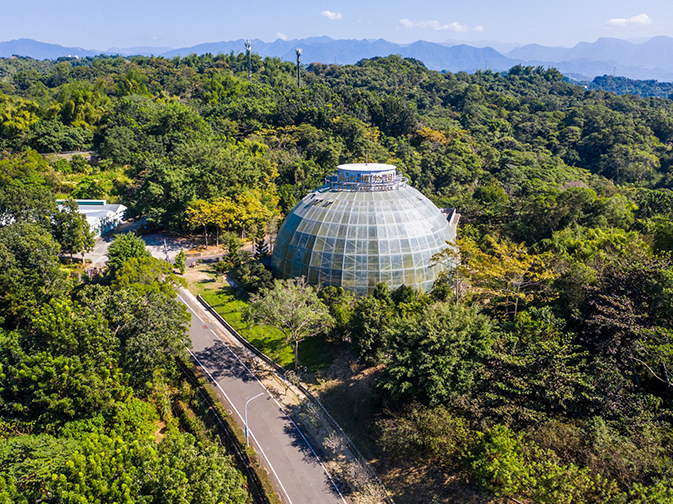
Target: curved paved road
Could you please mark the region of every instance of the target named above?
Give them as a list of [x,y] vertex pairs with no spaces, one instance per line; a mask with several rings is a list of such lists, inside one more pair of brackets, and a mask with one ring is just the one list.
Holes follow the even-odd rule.
[[183,289],[178,296],[187,306],[192,317],[190,332],[193,345],[192,355],[211,378],[225,406],[244,428],[244,407],[246,402],[257,395],[263,394],[248,403],[248,421],[251,444],[255,447],[282,501],[287,504],[347,504],[335,484],[301,432],[253,373],[235,354],[231,347],[238,347],[236,340],[207,314],[202,310],[197,300],[187,291]]

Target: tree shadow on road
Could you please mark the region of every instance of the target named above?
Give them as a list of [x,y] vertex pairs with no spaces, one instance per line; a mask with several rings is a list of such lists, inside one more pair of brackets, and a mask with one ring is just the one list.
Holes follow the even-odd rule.
[[335,430],[319,408],[307,400],[298,405],[286,406],[289,415],[296,424],[288,423],[285,430],[289,437],[293,438],[293,445],[301,450],[307,463],[317,463],[316,454],[330,473],[326,474],[324,483],[336,496],[335,484],[344,497],[353,496],[364,497],[367,502],[381,501],[385,492],[376,481],[370,468],[365,466],[349,450],[347,440]]
[[194,353],[195,356],[210,373],[215,380],[227,378],[234,378],[242,380],[243,382],[254,381],[255,379],[245,368],[241,363],[221,341],[217,340],[213,345],[203,350]]

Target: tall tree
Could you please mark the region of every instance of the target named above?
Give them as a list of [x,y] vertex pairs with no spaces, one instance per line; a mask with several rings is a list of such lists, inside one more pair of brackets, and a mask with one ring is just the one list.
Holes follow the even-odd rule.
[[494,337],[491,319],[474,308],[466,308],[460,305],[441,303],[425,308],[422,313],[395,319],[389,330],[386,366],[380,385],[396,399],[423,399],[433,404],[444,403],[457,395],[468,391],[474,384],[477,371],[491,354]]
[[553,279],[555,275],[545,262],[546,257],[529,253],[527,248],[523,243],[517,244],[505,240],[499,241],[489,237],[483,249],[470,239],[457,240],[461,255],[461,261],[465,262],[467,268],[473,295],[483,300],[492,301],[503,305],[505,315],[516,318],[520,301],[530,301],[542,294],[544,286]]
[[54,214],[52,224],[52,233],[56,240],[60,243],[62,252],[70,254],[71,258],[74,253],[81,253],[83,262],[85,252],[93,250],[95,243],[94,235],[84,215],[79,213],[77,203],[73,200],[67,200],[62,203],[61,209]]
[[303,276],[301,279],[277,280],[271,289],[263,289],[259,295],[252,296],[246,312],[246,318],[256,322],[271,325],[277,328],[285,335],[287,342],[293,346],[295,357],[295,373],[299,367],[298,347],[300,342],[309,337],[326,332],[333,326],[333,320],[328,309],[319,298],[314,288],[307,283]]
[[57,254],[60,246],[42,226],[25,222],[17,222],[0,228],[0,317],[0,321],[17,323],[31,316],[37,308],[50,299],[63,293],[65,287],[64,278],[59,266]]
[[107,264],[110,272],[113,276],[123,266],[126,261],[132,258],[149,258],[151,254],[147,250],[144,241],[133,233],[128,233],[117,236],[108,249],[108,260]]

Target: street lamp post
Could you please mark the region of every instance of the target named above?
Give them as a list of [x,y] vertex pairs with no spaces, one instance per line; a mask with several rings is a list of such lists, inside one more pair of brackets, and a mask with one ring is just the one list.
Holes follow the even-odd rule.
[[249,403],[254,399],[263,395],[264,395],[264,392],[263,392],[249,399],[248,400],[245,404],[244,408],[245,424],[245,430],[246,446],[250,447],[249,446],[249,441],[248,436],[249,432],[248,423],[247,408]]

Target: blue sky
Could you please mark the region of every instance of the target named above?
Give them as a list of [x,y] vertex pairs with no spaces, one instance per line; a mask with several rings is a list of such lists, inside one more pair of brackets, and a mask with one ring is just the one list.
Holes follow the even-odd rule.
[[415,1],[347,0],[342,1],[300,0],[289,2],[282,0],[190,0],[0,0],[0,41],[22,38],[31,38],[45,42],[102,50],[113,47],[152,46],[185,47],[201,43],[244,38],[257,38],[268,41],[326,35],[335,38],[383,38],[392,42],[407,43],[420,39],[437,42],[450,40],[469,41],[495,41],[507,43],[532,43],[570,47],[581,41],[593,42],[600,37],[639,39],[660,35],[673,36],[673,1],[665,0],[569,0],[550,2],[526,0],[419,0]]

